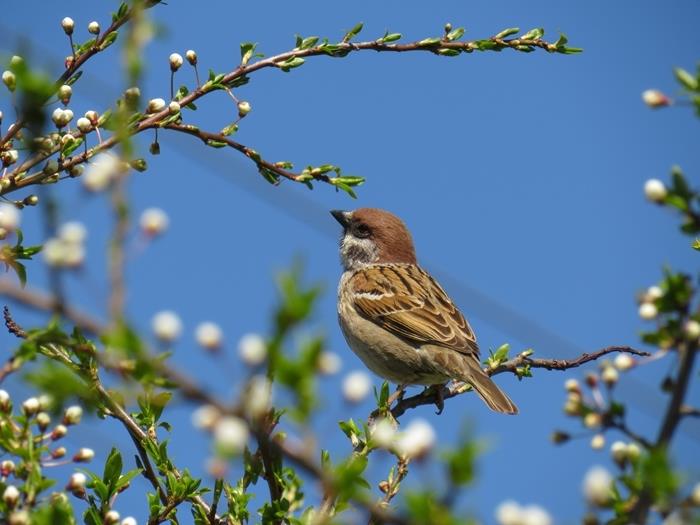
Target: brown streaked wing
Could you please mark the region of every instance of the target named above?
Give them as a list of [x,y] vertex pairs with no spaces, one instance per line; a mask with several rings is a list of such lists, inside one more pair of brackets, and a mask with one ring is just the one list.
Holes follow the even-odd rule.
[[399,336],[415,342],[435,344],[466,353],[478,354],[478,346],[473,332],[468,323],[437,282],[422,269],[414,265],[376,265],[356,271],[349,282],[357,311],[366,318]]

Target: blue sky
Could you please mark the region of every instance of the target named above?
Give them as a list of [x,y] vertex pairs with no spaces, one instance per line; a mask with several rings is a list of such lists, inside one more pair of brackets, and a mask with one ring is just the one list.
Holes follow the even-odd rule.
[[[700,43],[696,28],[700,10],[696,2],[442,2],[362,1],[348,3],[314,2],[173,2],[150,11],[162,30],[145,52],[148,74],[141,92],[147,97],[168,97],[168,54],[196,49],[202,70],[229,71],[237,64],[239,42],[255,41],[266,55],[292,48],[295,34],[338,37],[360,20],[366,24],[362,36],[375,39],[388,29],[412,40],[441,34],[444,22],[466,27],[466,38],[485,38],[507,27],[543,27],[551,40],[561,31],[586,52],[575,56],[502,52],[442,58],[426,54],[358,54],[341,60],[319,57],[290,73],[264,70],[236,93],[254,107],[236,137],[271,160],[292,160],[298,166],[331,162],[367,179],[356,201],[321,185],[311,192],[302,187],[267,185],[244,158],[232,151],[206,149],[191,138],[161,134],[162,156],[148,158],[151,169],[130,179],[134,214],[149,206],[163,207],[171,216],[171,231],[129,262],[128,312],[133,323],[148,333],[152,314],[167,307],[180,313],[188,332],[175,350],[174,361],[224,395],[243,373],[235,355],[235,343],[243,333],[267,330],[275,294],[273,275],[301,256],[310,281],[321,281],[327,289],[311,328],[327,335],[330,347],[342,355],[345,373],[363,366],[345,345],[335,320],[335,288],[340,272],[337,253],[338,229],[327,210],[375,205],[398,213],[412,229],[420,262],[436,275],[472,322],[484,352],[509,341],[516,350],[533,347],[540,356],[565,357],[613,344],[637,345],[643,325],[637,314],[634,293],[658,281],[662,265],[693,270],[694,258],[672,215],[645,202],[641,188],[646,178],[666,178],[672,164],[679,164],[693,181],[700,168],[697,120],[684,108],[652,112],[641,103],[640,92],[653,86],[675,94],[671,67],[695,68]],[[459,504],[489,523],[496,505],[506,497],[547,507],[559,523],[575,523],[584,510],[579,483],[590,464],[611,465],[606,452],[593,452],[585,439],[556,448],[547,439],[554,428],[579,429],[562,415],[563,381],[583,372],[539,372],[525,383],[502,375],[497,380],[522,409],[518,418],[490,414],[472,395],[452,400],[441,417],[425,406],[405,418],[425,417],[437,428],[442,444],[453,443],[463,422],[491,444],[480,463],[478,483],[464,494]],[[58,21],[71,15],[82,37],[93,18],[107,26],[109,3],[13,1],[12,14],[4,19],[0,50],[11,55],[25,41],[37,47],[36,60],[57,70],[69,48]],[[64,220],[80,220],[89,225],[88,268],[67,278],[74,302],[103,317],[106,292],[104,257],[109,221],[105,197],[86,197],[76,182],[58,188]],[[630,425],[653,435],[664,403],[656,387],[669,362],[626,375],[619,396],[630,401]],[[104,108],[123,88],[116,49],[92,63],[74,94],[75,113]],[[336,454],[349,449],[335,422],[341,418],[364,418],[372,404],[348,407],[340,400],[339,377],[322,381],[324,407],[315,424]],[[190,406],[177,406],[168,417],[178,429],[171,444],[177,461],[201,468],[208,441],[189,426]],[[191,332],[200,320],[220,322],[227,338],[228,365],[224,367],[197,349]],[[189,120],[205,129],[218,130],[235,118],[235,107],[223,92],[205,98]],[[700,424],[688,422],[674,447],[689,479],[700,479],[697,451]],[[128,446],[115,423],[96,426],[94,447],[104,455],[112,438]],[[23,218],[30,242],[40,240],[40,213],[28,209]],[[121,501],[120,512],[140,515],[145,507],[137,495]],[[408,485],[420,486],[440,474],[417,468]],[[30,277],[45,283],[40,263],[29,265]],[[374,472],[385,473],[390,463],[378,456]],[[183,67],[177,83],[193,82],[191,71]],[[690,399],[699,400],[697,385]]]

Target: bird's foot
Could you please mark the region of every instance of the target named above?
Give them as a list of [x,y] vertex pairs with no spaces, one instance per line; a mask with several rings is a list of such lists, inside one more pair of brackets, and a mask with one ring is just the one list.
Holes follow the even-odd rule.
[[435,398],[435,405],[437,409],[436,414],[439,415],[443,412],[444,408],[444,395],[443,391],[444,385],[442,384],[435,384],[437,385],[432,385],[426,389],[426,392],[431,391]]

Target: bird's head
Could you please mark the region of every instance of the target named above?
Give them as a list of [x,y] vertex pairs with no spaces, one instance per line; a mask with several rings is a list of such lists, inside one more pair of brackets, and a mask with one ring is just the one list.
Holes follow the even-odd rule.
[[354,211],[332,210],[331,214],[343,227],[343,232],[340,243],[340,252],[342,264],[346,270],[352,270],[368,264],[381,263],[398,263],[417,264],[416,257],[411,235],[403,221],[391,213],[384,210],[373,208],[361,208]]

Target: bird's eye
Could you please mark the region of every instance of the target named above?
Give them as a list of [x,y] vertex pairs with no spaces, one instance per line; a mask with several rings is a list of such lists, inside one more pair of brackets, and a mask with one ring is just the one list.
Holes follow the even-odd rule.
[[369,237],[371,233],[370,229],[367,225],[360,223],[353,228],[353,232],[356,237],[361,238],[367,238]]

